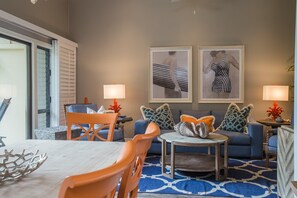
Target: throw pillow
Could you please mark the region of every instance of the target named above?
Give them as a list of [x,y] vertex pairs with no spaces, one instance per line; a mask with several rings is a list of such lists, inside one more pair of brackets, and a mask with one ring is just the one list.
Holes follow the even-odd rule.
[[[105,110],[105,109],[102,105],[97,112],[92,109],[87,107],[87,114],[97,114],[95,113],[99,114],[103,114]],[[99,124],[95,124],[94,127],[94,129],[97,129],[101,127],[103,125]]]
[[240,109],[236,104],[232,103],[231,103],[228,108],[223,120],[221,124],[218,128],[218,129],[227,131],[242,132],[247,132],[247,120],[251,110],[252,110],[253,106],[252,104],[249,105]]
[[180,116],[181,123],[182,122],[193,122],[196,126],[199,123],[205,123],[206,127],[206,131],[209,132],[213,132],[214,130],[214,126],[213,126],[215,121],[215,117],[213,116],[205,116],[198,119],[192,116],[183,114],[183,115]]
[[105,110],[105,109],[102,105],[97,112],[92,109],[88,107],[87,108],[87,114],[95,114],[93,113],[103,114]]
[[174,126],[174,130],[184,136],[194,137],[198,137],[199,136],[197,132],[197,131],[194,130],[195,125],[193,123],[185,122],[180,122]]
[[161,129],[173,130],[174,126],[174,122],[173,117],[171,113],[170,108],[168,104],[163,104],[155,110],[144,106],[139,107],[142,114],[143,118],[148,120],[151,122],[155,122],[160,128]]

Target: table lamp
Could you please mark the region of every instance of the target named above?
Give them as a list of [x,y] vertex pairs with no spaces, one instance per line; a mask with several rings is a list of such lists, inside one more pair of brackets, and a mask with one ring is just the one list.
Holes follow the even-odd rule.
[[111,85],[104,85],[104,99],[112,99],[114,100],[114,104],[109,106],[109,108],[107,109],[114,110],[116,114],[117,113],[121,110],[121,108],[117,101],[117,99],[124,99],[125,97],[125,85],[121,84],[113,84]]
[[[266,112],[268,113],[268,117],[270,117],[274,120],[276,120],[280,116],[283,111],[283,110],[277,103],[277,101],[288,101],[288,97],[289,87],[287,86],[273,86],[269,85],[267,86],[263,86],[263,100],[270,101],[274,101],[273,104],[273,106],[268,108],[268,109]],[[281,117],[280,120],[281,121],[282,121]]]

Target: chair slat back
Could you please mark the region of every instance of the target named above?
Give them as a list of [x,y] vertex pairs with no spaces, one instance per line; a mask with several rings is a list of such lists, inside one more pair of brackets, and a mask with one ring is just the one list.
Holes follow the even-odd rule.
[[119,198],[124,198],[128,197],[129,194],[131,198],[132,197],[137,197],[138,187],[139,182],[142,172],[142,170],[147,153],[149,149],[154,138],[156,138],[160,133],[160,129],[157,124],[151,122],[148,126],[146,130],[145,134],[139,134],[135,136],[134,137],[132,141],[135,143],[136,147],[136,160],[133,169],[127,170],[126,171],[121,181],[120,189],[118,195]]
[[[68,112],[66,113],[67,129],[67,140],[77,140],[81,139],[86,138],[90,141],[92,141],[96,138],[103,141],[113,141],[114,132],[115,126],[117,121],[118,113],[98,114],[76,113]],[[81,129],[82,129],[83,134],[82,135],[78,137],[72,138],[71,133],[72,126],[75,126]],[[108,130],[108,134],[107,138],[101,137],[99,131],[105,128]]]
[[135,162],[135,147],[134,142],[130,141],[125,144],[122,150],[121,154],[116,163],[110,166],[100,170],[84,174],[71,176],[66,178],[63,182],[61,186],[59,194],[59,198],[89,198],[110,197],[114,197],[115,192],[119,181],[122,176],[126,170],[131,168]]

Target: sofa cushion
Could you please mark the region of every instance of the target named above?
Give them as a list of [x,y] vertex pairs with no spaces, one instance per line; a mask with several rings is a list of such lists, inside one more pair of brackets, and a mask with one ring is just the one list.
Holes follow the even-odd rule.
[[180,122],[180,119],[181,111],[177,109],[170,109],[173,119],[175,124]]
[[206,131],[209,132],[213,132],[214,130],[214,126],[213,126],[215,119],[215,117],[213,116],[206,116],[198,118],[198,119],[192,116],[186,115],[184,114],[180,116],[181,123],[182,122],[192,122],[196,125],[201,122],[205,123],[206,127]]
[[251,143],[251,137],[247,134],[239,132],[226,131],[222,130],[218,130],[215,132],[226,136],[230,138],[229,139],[228,144],[231,145],[250,145]]
[[251,104],[241,109],[234,103],[231,103],[229,106],[222,123],[218,128],[218,129],[223,130],[230,131],[243,132],[247,132],[247,119],[251,110],[254,107]]
[[191,110],[181,110],[181,115],[184,114],[192,116],[198,118],[206,116],[211,115],[211,112],[209,111]]
[[173,117],[168,104],[163,104],[155,110],[148,107],[142,106],[140,108],[142,115],[144,119],[148,119],[151,122],[155,122],[160,128],[161,129],[169,129],[169,130],[174,128],[174,122]]
[[226,115],[226,110],[224,111],[211,111],[211,116],[212,114],[215,118],[215,120],[214,127],[215,129],[219,127],[224,119],[225,113]]

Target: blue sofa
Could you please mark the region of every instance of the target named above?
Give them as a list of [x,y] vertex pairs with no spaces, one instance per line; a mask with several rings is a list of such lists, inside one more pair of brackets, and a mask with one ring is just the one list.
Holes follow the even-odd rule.
[[[217,133],[223,134],[229,137],[230,139],[228,143],[228,157],[253,158],[263,158],[263,125],[256,123],[248,123],[248,134],[238,132],[234,132],[219,130]],[[214,115],[215,119],[214,127],[217,128],[221,123],[224,118],[225,111],[209,111],[187,110],[182,110],[170,109],[174,120],[177,124],[180,120],[180,115],[184,114],[191,115],[197,118],[209,115]],[[143,134],[148,126],[149,122],[148,120],[137,120],[135,123],[134,134]],[[207,148],[197,147],[177,147],[177,152],[207,152]],[[161,154],[161,143],[155,138],[150,149],[147,153],[154,154]],[[173,130],[161,130],[161,133],[171,132]],[[170,151],[170,145],[168,145],[167,151]],[[223,156],[223,149],[221,149],[222,153]]]
[[[98,108],[96,104],[70,104],[65,106],[65,111],[69,112],[86,113],[87,113],[87,107],[94,110],[94,111],[98,111]],[[121,128],[115,128],[114,133],[113,141],[124,141],[124,137]],[[108,132],[108,130],[106,129],[104,129],[99,132],[102,137],[107,138]],[[99,139],[94,139],[97,140]]]

